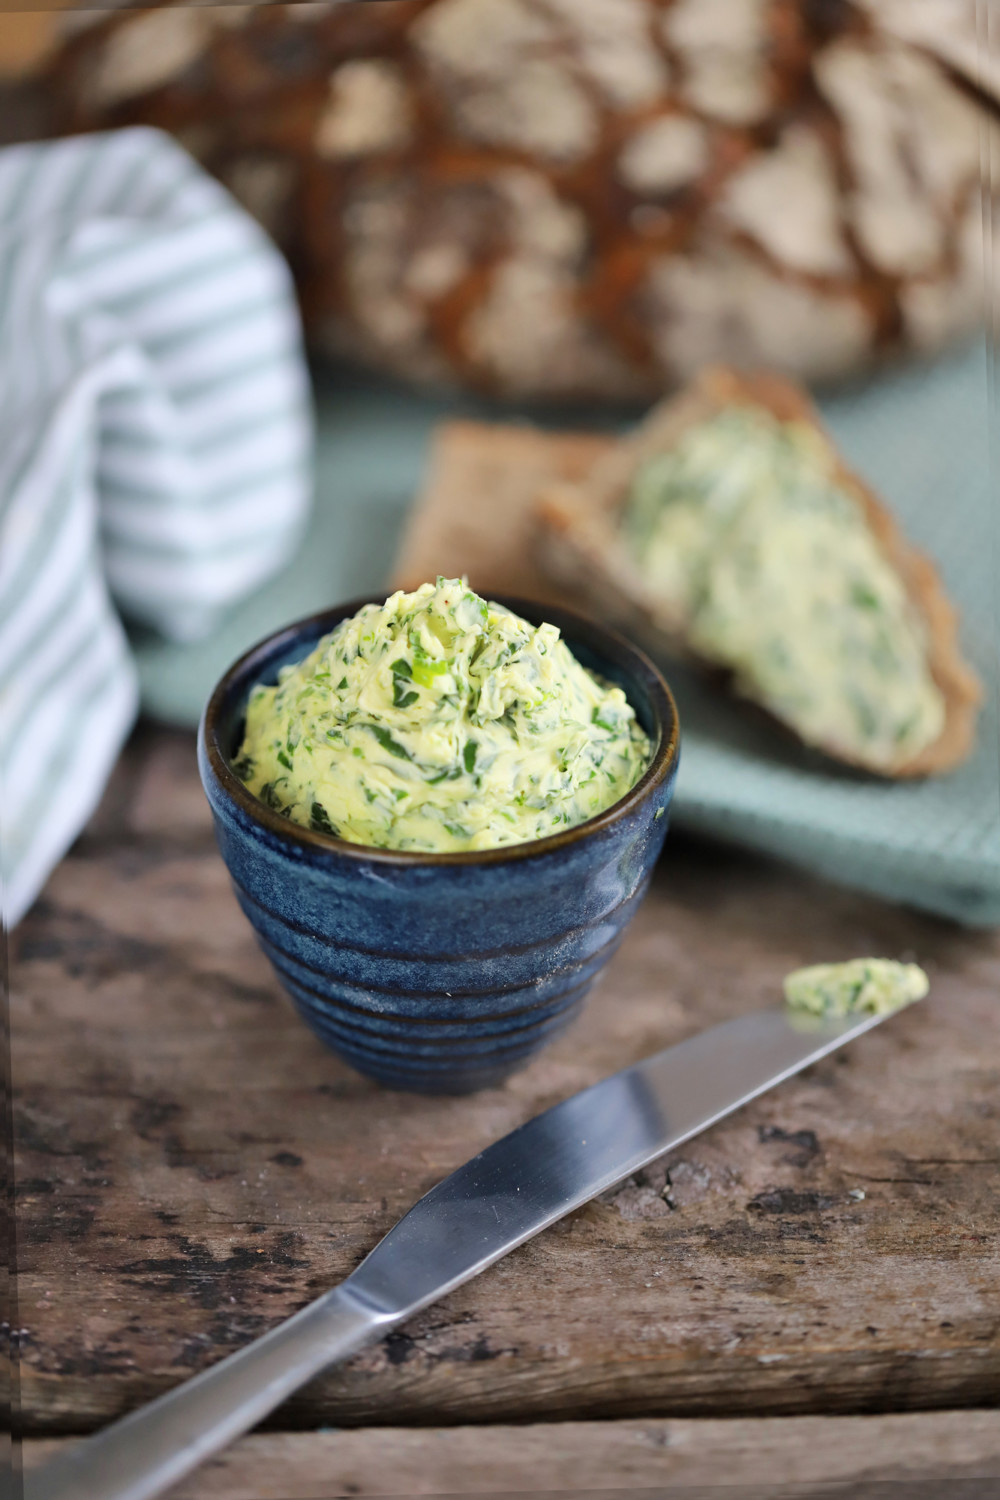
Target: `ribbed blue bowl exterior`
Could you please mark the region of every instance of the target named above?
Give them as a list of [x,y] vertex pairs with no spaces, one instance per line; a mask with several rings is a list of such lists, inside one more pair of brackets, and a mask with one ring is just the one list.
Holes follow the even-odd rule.
[[296,1007],[317,1035],[355,1068],[392,1088],[428,1093],[464,1093],[499,1082],[560,1031],[576,1015],[595,976],[615,951],[648,883],[663,842],[676,767],[621,817],[582,838],[569,836],[546,852],[486,863],[407,863],[365,858],[360,847],[341,854],[335,844],[305,846],[263,825],[230,795],[211,764],[202,727],[198,757],[220,847],[242,909]]
[[302,855],[263,829],[228,800],[209,771],[205,779],[219,844],[239,901],[289,994],[312,1029],[358,1070],[393,1088],[429,1092],[466,1092],[500,1081],[572,1019],[599,970],[613,954],[647,884],[666,831],[671,782],[611,828],[589,839],[508,864],[389,867],[331,853]]

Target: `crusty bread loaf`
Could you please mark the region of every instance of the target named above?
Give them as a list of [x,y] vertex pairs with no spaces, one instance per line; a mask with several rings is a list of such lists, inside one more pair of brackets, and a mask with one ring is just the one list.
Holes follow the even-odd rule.
[[[673,617],[651,592],[623,541],[619,522],[633,478],[642,462],[671,448],[688,428],[735,404],[761,408],[780,420],[808,423],[821,433],[833,457],[838,485],[856,499],[882,554],[902,581],[911,604],[925,622],[928,666],[945,702],[945,723],[939,738],[906,761],[891,767],[887,774],[903,777],[946,771],[962,761],[971,749],[981,692],[977,677],[963,659],[958,642],[957,617],[931,561],[908,543],[890,513],[874,494],[841,460],[807,396],[788,380],[769,374],[744,375],[725,368],[710,368],[681,394],[655,408],[637,430],[597,461],[582,484],[551,483],[540,494],[537,508],[543,566],[565,587],[662,656],[664,652],[694,657],[681,619]],[[814,747],[868,770],[884,770],[829,743]],[[719,662],[703,663],[717,672]]]
[[768,366],[807,380],[840,376],[906,351],[934,351],[982,319],[981,136],[996,120],[997,66],[977,40],[974,0],[387,0],[312,4],[79,8],[61,23],[62,39],[32,73],[53,134],[145,123],[169,129],[259,217],[294,265],[313,342],[419,381],[466,384],[514,397],[655,399],[709,361]]

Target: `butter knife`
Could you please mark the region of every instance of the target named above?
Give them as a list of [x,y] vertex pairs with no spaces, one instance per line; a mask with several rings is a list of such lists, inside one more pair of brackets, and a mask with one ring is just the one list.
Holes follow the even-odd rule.
[[263,1418],[311,1377],[380,1338],[568,1213],[772,1087],[877,1025],[885,1016],[864,1015],[831,1022],[781,1009],[749,1014],[715,1026],[622,1071],[552,1107],[478,1154],[419,1200],[342,1283],[251,1344],[23,1477],[27,1500],[151,1500]]

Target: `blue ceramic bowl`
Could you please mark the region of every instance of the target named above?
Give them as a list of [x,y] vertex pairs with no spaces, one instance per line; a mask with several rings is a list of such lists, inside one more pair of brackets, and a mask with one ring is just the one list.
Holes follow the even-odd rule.
[[517,600],[502,601],[531,622],[552,621],[582,663],[623,688],[655,748],[642,779],[611,808],[583,823],[544,839],[487,851],[438,855],[375,849],[307,830],[265,806],[238,780],[230,764],[242,738],[245,706],[253,684],[275,682],[281,666],[302,659],[326,633],[369,601],[355,601],[292,625],[258,644],[225,673],[209,699],[199,732],[199,764],[220,847],[242,907],[295,1005],[318,1036],[354,1067],[391,1088],[430,1093],[466,1093],[498,1082],[522,1065],[572,1019],[599,970],[608,962],[643,896],[663,842],[679,753],[678,719],[670,691],[654,666],[625,640],[571,612]]

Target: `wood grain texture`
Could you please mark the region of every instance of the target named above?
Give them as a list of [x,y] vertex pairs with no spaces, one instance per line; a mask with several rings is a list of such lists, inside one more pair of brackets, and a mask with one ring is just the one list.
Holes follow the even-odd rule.
[[[931,1482],[983,1480],[1000,1476],[1000,1427],[995,1410],[830,1418],[819,1417],[550,1423],[532,1425],[254,1434],[235,1445],[171,1492],[173,1500],[324,1500],[331,1496],[485,1494],[556,1491],[621,1491],[680,1486],[740,1486],[739,1500],[751,1485],[762,1496],[774,1497],[775,1486],[908,1481],[918,1488]],[[67,1441],[41,1440],[27,1445],[26,1467],[37,1465]]]
[[933,977],[931,998],[761,1100],[541,1236],[371,1350],[313,1383],[274,1417],[276,1428],[434,1425],[618,1417],[881,1412],[1000,1403],[1000,934],[973,933],[835,889],[749,855],[671,839],[651,893],[578,1026],[506,1086],[465,1099],[414,1098],[380,1091],[320,1047],[287,1004],[235,903],[214,846],[189,736],[145,731],[130,747],[93,822],[14,936],[13,983],[23,1421],[29,1434],[86,1431],[161,1391],[260,1333],[348,1272],[416,1197],[482,1146],[561,1097],[706,1025],[774,1001],[783,973],[802,962],[867,953],[918,956]]

